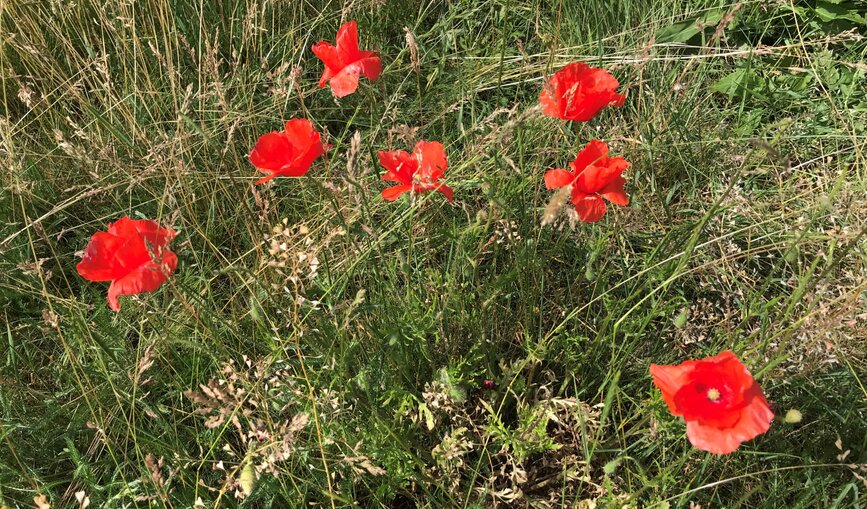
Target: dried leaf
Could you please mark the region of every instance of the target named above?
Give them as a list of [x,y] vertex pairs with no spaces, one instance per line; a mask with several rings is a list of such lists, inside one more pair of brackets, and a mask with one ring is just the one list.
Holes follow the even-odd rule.
[[48,499],[45,495],[41,494],[34,497],[33,499],[36,509],[52,509]]
[[90,499],[86,495],[85,491],[78,491],[74,495],[79,504],[80,509],[86,509],[90,504]]

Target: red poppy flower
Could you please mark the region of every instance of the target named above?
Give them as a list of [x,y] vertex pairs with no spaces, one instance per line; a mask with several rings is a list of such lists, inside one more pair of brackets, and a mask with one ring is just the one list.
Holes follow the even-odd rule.
[[553,169],[545,173],[545,183],[548,190],[572,185],[572,200],[580,219],[586,222],[596,222],[607,212],[604,199],[617,205],[626,206],[630,201],[623,188],[625,181],[620,175],[631,164],[622,157],[609,157],[607,144],[598,140],[591,140],[578,154],[576,160],[570,163],[571,171],[566,169]]
[[439,182],[448,166],[446,155],[442,144],[438,142],[419,141],[411,154],[401,150],[388,152],[379,150],[378,154],[380,163],[387,171],[381,179],[401,184],[382,191],[382,197],[390,201],[396,200],[400,195],[407,192],[420,193],[435,190],[441,193],[451,202],[453,201],[453,190],[448,186]]
[[305,119],[292,119],[285,123],[285,132],[271,132],[260,137],[250,155],[250,162],[262,172],[270,175],[256,181],[256,185],[264,183],[278,176],[297,177],[306,174],[314,160],[323,154],[331,146],[322,144],[320,133],[315,131],[311,122]]
[[325,69],[319,82],[319,88],[323,88],[326,82],[330,82],[331,89],[338,98],[351,94],[357,89],[359,76],[362,74],[373,81],[377,79],[381,71],[381,61],[374,51],[359,51],[357,26],[355,21],[351,21],[341,26],[337,34],[335,46],[326,41],[320,41],[312,47],[312,51],[325,65]]
[[87,245],[82,260],[77,266],[78,273],[84,278],[91,281],[111,281],[107,298],[110,308],[115,311],[120,311],[119,296],[154,291],[160,287],[175,270],[177,263],[177,256],[166,247],[176,234],[172,229],[163,229],[153,220],[133,220],[126,216],[114,223],[109,224],[108,231],[95,233]]
[[687,424],[687,437],[696,448],[717,454],[727,454],[736,450],[741,443],[749,440],[767,431],[773,418],[773,414],[760,387],[755,381],[746,367],[732,351],[725,351],[715,356],[699,360],[690,360],[674,366],[652,364],[649,369],[654,383],[661,391],[664,400],[673,414],[683,417]]
[[544,107],[543,111],[546,115],[557,118],[582,122],[586,122],[593,118],[600,110],[609,105],[621,106],[625,100],[625,96],[617,93],[618,81],[604,69],[591,67],[584,63],[570,63],[550,77],[540,94],[540,102]]

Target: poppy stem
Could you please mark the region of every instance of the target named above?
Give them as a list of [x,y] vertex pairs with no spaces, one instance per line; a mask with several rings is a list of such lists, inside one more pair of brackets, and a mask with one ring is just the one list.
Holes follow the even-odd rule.
[[407,249],[406,266],[405,268],[407,275],[408,282],[411,276],[412,258],[412,254],[414,242],[413,234],[414,230],[414,220],[416,211],[418,194],[413,191],[410,192],[411,199],[411,203],[409,219],[409,231],[407,237],[409,240]]

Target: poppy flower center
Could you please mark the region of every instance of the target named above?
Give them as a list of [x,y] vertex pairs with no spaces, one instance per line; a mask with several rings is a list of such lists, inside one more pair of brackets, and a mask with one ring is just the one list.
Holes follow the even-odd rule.
[[711,388],[707,391],[706,395],[708,400],[714,402],[718,401],[720,399],[721,395],[720,391],[715,388]]

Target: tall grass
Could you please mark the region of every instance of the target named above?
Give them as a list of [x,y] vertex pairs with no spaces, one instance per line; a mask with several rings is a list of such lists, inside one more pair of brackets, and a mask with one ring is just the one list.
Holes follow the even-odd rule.
[[[440,2],[138,1],[0,1],[2,52],[0,291],[4,320],[0,374],[0,505],[31,508],[39,495],[58,507],[78,507],[77,492],[95,507],[593,507],[861,507],[867,490],[865,202],[863,25],[845,18],[829,21],[806,4],[501,0]],[[804,417],[798,425],[776,420],[770,431],[727,458],[694,451],[650,382],[646,366],[708,355],[733,348],[758,376],[779,417],[796,408]],[[73,268],[90,235],[123,215],[156,219],[177,230],[178,272],[159,292],[125,299],[118,315],[105,305],[105,286],[80,279]],[[631,203],[594,224],[573,224],[562,210],[553,225],[540,226],[551,196],[541,181],[545,170],[564,166],[591,137],[599,137],[632,162],[627,179]],[[620,80],[629,100],[586,125],[563,124],[533,111],[544,76],[575,59],[606,67]],[[247,156],[257,137],[300,115],[312,118],[335,147],[304,177],[258,187]],[[392,204],[382,201],[376,150],[410,149],[419,138],[444,142],[456,205],[427,194]],[[384,75],[341,101],[315,86],[322,68],[308,48],[350,18],[358,21],[363,46],[383,55]]]

